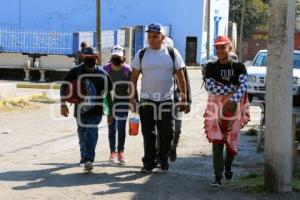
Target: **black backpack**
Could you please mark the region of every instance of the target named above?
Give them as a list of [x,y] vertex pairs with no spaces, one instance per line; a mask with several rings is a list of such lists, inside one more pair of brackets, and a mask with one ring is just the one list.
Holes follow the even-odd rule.
[[[174,48],[170,46],[167,46],[168,51],[171,58],[173,62],[173,68],[174,84],[174,99],[178,98],[175,96],[176,92],[179,93],[179,87],[175,77],[176,70],[175,65],[175,55]],[[188,72],[186,69],[186,67],[183,68],[187,87],[186,89],[187,93],[187,99],[190,104],[192,102],[191,93],[190,81],[189,77]],[[147,49],[148,48],[144,48],[140,51],[139,55],[140,63],[140,71],[142,74],[142,60],[144,56]],[[177,87],[177,89],[175,89],[176,85]]]

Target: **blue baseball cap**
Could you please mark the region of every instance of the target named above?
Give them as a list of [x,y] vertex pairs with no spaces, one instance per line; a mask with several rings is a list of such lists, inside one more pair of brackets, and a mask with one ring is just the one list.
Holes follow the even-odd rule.
[[149,25],[147,30],[145,31],[148,32],[153,32],[162,33],[163,35],[163,28],[161,24],[157,23],[153,23]]

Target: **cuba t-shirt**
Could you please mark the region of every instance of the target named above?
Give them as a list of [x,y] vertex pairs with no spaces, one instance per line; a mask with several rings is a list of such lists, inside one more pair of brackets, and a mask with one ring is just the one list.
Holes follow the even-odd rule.
[[174,69],[177,70],[184,68],[186,66],[180,54],[177,49],[174,49],[175,58],[174,63],[174,67],[173,66],[173,61],[166,46],[162,46],[162,48],[158,50],[154,50],[148,47],[146,50],[141,62],[139,56],[141,50],[137,52],[131,64],[132,68],[141,71],[142,75],[141,84],[141,89],[140,98],[144,99],[156,101],[166,101],[172,99],[173,73]]
[[212,78],[217,82],[227,85],[231,84],[238,85],[239,83],[239,76],[243,74],[247,74],[246,66],[242,63],[231,60],[230,62],[226,64],[222,64],[218,61],[211,62],[207,64],[206,72],[205,74],[205,78]]

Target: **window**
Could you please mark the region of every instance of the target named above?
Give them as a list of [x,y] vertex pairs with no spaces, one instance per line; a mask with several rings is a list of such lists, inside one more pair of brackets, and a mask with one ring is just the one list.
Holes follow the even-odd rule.
[[267,53],[265,52],[261,53],[258,54],[253,62],[253,66],[266,66],[267,64]]
[[295,69],[300,69],[300,54],[297,53],[297,55],[295,52],[294,57],[293,65]]
[[[267,52],[262,52],[260,53],[256,56],[256,57],[253,62],[253,66],[262,67],[266,67],[267,65]],[[293,62],[293,68],[298,69],[300,69],[300,53],[294,53]]]

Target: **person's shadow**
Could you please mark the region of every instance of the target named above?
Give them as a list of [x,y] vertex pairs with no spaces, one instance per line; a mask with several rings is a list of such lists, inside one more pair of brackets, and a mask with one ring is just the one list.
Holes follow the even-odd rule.
[[95,167],[115,167],[122,168],[127,170],[120,172],[111,174],[105,173],[85,173],[85,172],[65,174],[60,174],[59,171],[79,167],[79,164],[50,163],[41,164],[39,165],[51,166],[55,166],[47,169],[27,171],[12,171],[0,173],[0,181],[31,181],[25,185],[21,186],[16,186],[11,189],[16,190],[27,190],[36,188],[53,187],[64,187],[81,186],[99,184],[104,184],[117,183],[122,184],[122,182],[126,182],[136,180],[145,176],[138,171],[139,167],[135,166],[127,166],[115,165],[104,162],[97,163],[95,163]]

